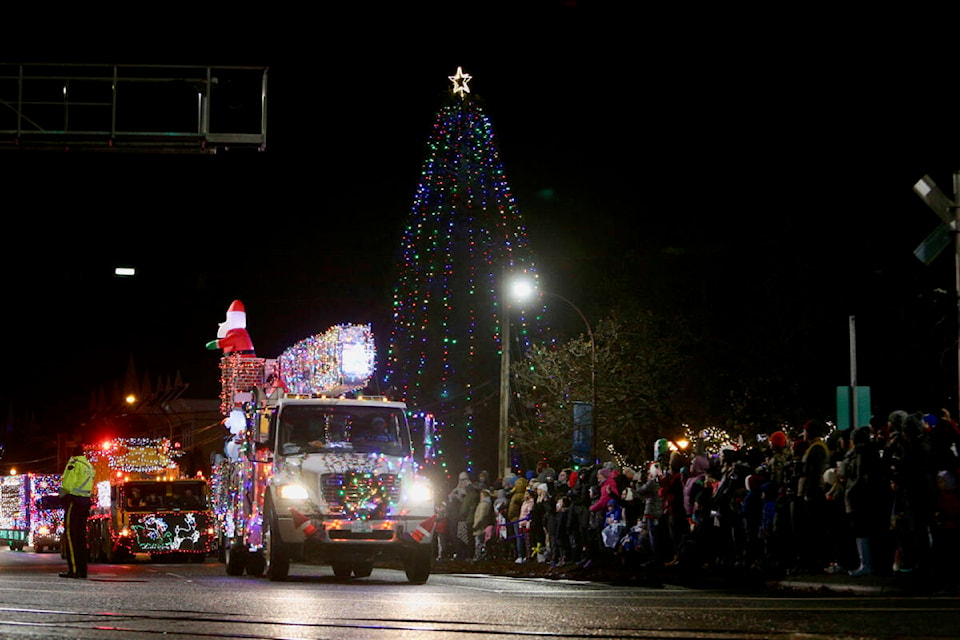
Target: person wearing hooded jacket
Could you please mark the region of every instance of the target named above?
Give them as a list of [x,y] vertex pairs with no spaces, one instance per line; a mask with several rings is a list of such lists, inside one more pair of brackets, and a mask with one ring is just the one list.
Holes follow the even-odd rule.
[[510,494],[510,499],[507,512],[507,519],[511,530],[511,534],[515,539],[517,558],[518,562],[525,561],[526,555],[525,535],[520,525],[521,509],[525,497],[527,486],[527,480],[523,477],[518,477]]

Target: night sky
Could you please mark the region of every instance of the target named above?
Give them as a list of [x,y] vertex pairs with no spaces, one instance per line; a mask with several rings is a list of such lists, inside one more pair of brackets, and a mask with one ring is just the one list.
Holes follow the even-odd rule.
[[[243,299],[258,355],[272,357],[297,340],[342,322],[372,322],[381,346],[387,345],[393,259],[418,180],[429,130],[458,65],[474,77],[470,86],[492,119],[504,166],[526,220],[544,285],[572,300],[595,322],[619,295],[675,295],[690,311],[715,316],[718,340],[750,340],[773,322],[803,337],[803,354],[768,354],[786,369],[804,369],[803,393],[831,404],[835,386],[849,383],[848,317],[857,316],[859,383],[873,387],[876,409],[933,410],[939,403],[956,405],[954,264],[949,254],[924,267],[911,253],[939,221],[911,189],[927,173],[949,194],[960,141],[945,46],[897,16],[872,16],[869,30],[859,16],[680,16],[570,2],[539,2],[520,12],[422,17],[409,13],[403,30],[384,15],[373,29],[353,19],[307,21],[271,18],[258,30],[255,15],[237,16],[202,37],[172,18],[145,31],[119,25],[80,34],[63,26],[25,30],[2,58],[13,61],[258,65],[270,66],[268,150],[203,157],[4,153],[6,301],[3,325],[10,358],[3,375],[8,398],[55,405],[64,386],[85,397],[99,384],[123,377],[129,357],[155,380],[181,372],[195,396],[217,394],[218,353],[205,350],[232,299]],[[122,282],[111,276],[118,262],[138,266],[138,278]]]

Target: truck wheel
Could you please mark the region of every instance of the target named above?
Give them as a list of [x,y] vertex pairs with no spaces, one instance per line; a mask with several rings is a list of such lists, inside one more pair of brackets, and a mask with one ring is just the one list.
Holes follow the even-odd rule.
[[359,578],[365,578],[370,576],[373,570],[373,561],[364,561],[360,562],[354,563],[352,570],[353,576]]
[[34,552],[38,554],[43,553],[44,549],[45,548],[41,545],[34,545]]
[[431,572],[433,558],[431,545],[421,545],[426,548],[413,550],[403,558],[403,564],[406,575],[409,581],[416,584],[421,584],[426,582]]
[[264,547],[263,552],[266,565],[266,577],[272,581],[284,581],[288,578],[290,563],[290,554],[288,546],[281,541],[277,533],[278,527],[276,516],[272,514],[267,521],[263,531],[263,537]]
[[341,579],[347,579],[351,576],[353,569],[353,564],[346,562],[332,562],[331,565],[335,577]]
[[226,573],[231,576],[239,576],[243,574],[246,567],[246,550],[240,545],[236,543],[225,544],[225,561]]

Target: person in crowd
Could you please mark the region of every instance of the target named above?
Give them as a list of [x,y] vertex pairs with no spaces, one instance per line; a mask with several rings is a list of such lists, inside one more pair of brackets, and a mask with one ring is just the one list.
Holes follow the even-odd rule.
[[937,475],[938,489],[932,542],[934,555],[940,568],[935,585],[941,595],[956,595],[960,578],[960,477],[955,470],[940,470]]
[[543,534],[545,549],[544,559],[548,561],[551,557],[556,547],[556,527],[557,513],[555,497],[551,491],[551,487],[552,483],[546,482],[537,485],[536,501],[542,505],[543,513]]
[[760,487],[761,501],[761,516],[758,536],[761,549],[760,564],[759,568],[766,573],[772,573],[779,572],[781,568],[781,552],[779,545],[781,541],[777,529],[777,502],[779,491],[777,484],[771,480],[767,480]]
[[930,537],[936,498],[936,473],[929,441],[922,424],[921,416],[900,411],[890,415],[890,439],[887,446],[893,474],[891,485],[893,491],[892,526],[896,541],[899,560],[898,570],[904,574],[919,569],[929,569]]
[[[496,490],[495,497],[493,501],[493,507],[495,519],[495,539],[493,542],[496,552],[494,555],[499,558],[507,555],[504,548],[507,541],[510,536],[510,528],[508,525],[508,518],[509,498],[506,488],[502,486]],[[488,555],[491,555],[491,549],[487,548]],[[515,557],[511,550],[510,557]]]
[[606,511],[607,502],[611,499],[620,500],[619,486],[617,478],[620,475],[618,470],[608,463],[597,471],[597,477],[598,495],[591,505],[590,510],[596,513],[602,513]]
[[663,500],[663,509],[667,532],[663,557],[666,565],[671,566],[679,561],[679,550],[684,537],[689,532],[688,515],[684,508],[684,475],[683,471],[686,465],[686,458],[681,452],[673,451],[669,458],[669,465],[665,471],[661,484],[661,496]]
[[804,434],[805,450],[800,460],[797,490],[797,505],[800,509],[794,511],[797,536],[798,570],[802,573],[817,573],[823,571],[827,564],[827,549],[828,541],[825,530],[820,525],[826,520],[826,493],[823,486],[823,475],[828,467],[830,453],[823,439],[827,430],[826,425],[818,420],[808,420],[804,425]]
[[533,530],[535,525],[542,525],[542,522],[533,523],[533,511],[536,501],[535,497],[536,489],[532,484],[527,484],[527,488],[524,492],[519,512],[520,540],[522,544],[522,550],[518,548],[518,556],[517,563],[521,564],[529,560],[534,543],[533,538],[536,534]]
[[741,524],[743,529],[743,548],[742,563],[748,568],[760,569],[763,550],[761,542],[761,528],[763,516],[763,501],[762,488],[766,483],[764,477],[757,473],[748,475],[745,481],[746,492],[740,505]]
[[509,525],[511,528],[511,536],[514,540],[516,555],[516,562],[521,563],[526,561],[526,550],[525,533],[526,527],[522,526],[521,517],[521,508],[524,502],[527,492],[527,481],[525,477],[518,477],[515,482],[511,491],[507,517]]
[[880,538],[888,522],[889,496],[889,485],[882,469],[879,450],[873,440],[871,427],[863,426],[854,430],[851,446],[845,456],[842,467],[844,507],[850,533],[854,538],[859,564],[848,573],[855,577],[868,576],[874,573],[875,559],[880,547]]
[[551,566],[556,567],[565,565],[572,559],[575,540],[571,530],[571,497],[565,494],[561,494],[556,497],[556,546],[554,551],[551,555]]
[[462,478],[459,486],[461,491],[461,501],[457,532],[457,558],[468,559],[475,557],[473,529],[475,514],[480,497],[478,490],[467,474],[466,478]]
[[854,542],[850,532],[849,524],[846,516],[843,479],[840,468],[831,465],[825,471],[822,479],[825,492],[825,504],[824,519],[821,525],[825,530],[826,543],[825,550],[826,554],[825,559],[827,563],[825,571],[832,574],[847,572],[855,564],[857,555],[854,549]]
[[493,532],[496,522],[493,507],[493,501],[489,489],[484,488],[478,492],[479,498],[475,508],[473,520],[472,533],[474,538],[473,557],[474,561],[486,559],[486,545],[493,536]]
[[721,452],[720,463],[720,479],[714,489],[713,502],[713,509],[717,530],[714,550],[718,561],[723,566],[734,565],[742,554],[743,544],[743,531],[740,510],[742,499],[746,492],[745,480],[749,470],[742,457],[736,450],[727,448]]
[[577,563],[586,562],[589,558],[589,551],[591,547],[589,536],[591,521],[591,514],[590,510],[591,502],[589,479],[593,469],[590,465],[571,474],[572,482],[569,494],[571,501],[569,529],[574,541],[571,560]]
[[665,547],[669,537],[669,531],[664,517],[661,487],[663,472],[659,462],[652,462],[648,468],[647,472],[640,482],[635,492],[638,497],[643,500],[644,506],[642,517],[648,534],[651,554],[648,566],[655,568],[660,567],[664,562]]
[[449,526],[447,510],[447,501],[445,500],[436,508],[437,522],[434,532],[437,542],[437,553],[434,561],[441,562],[449,558],[449,546],[450,542],[449,535]]

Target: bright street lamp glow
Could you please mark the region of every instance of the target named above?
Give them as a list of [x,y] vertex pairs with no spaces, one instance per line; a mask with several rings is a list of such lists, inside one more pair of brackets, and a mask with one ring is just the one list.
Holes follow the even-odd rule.
[[532,297],[536,290],[532,283],[526,279],[517,279],[512,282],[510,286],[513,299],[518,302],[523,302]]

